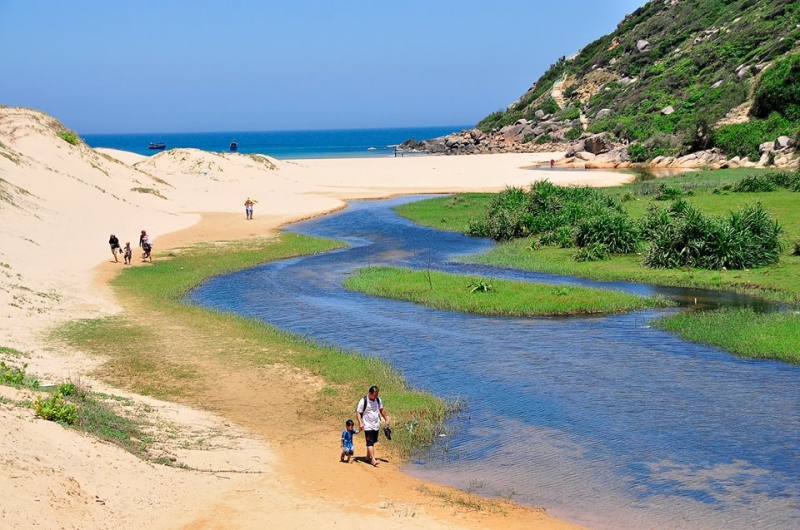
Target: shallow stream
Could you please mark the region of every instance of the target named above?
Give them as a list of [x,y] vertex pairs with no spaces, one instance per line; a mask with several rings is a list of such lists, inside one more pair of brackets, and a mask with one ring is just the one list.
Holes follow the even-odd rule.
[[645,295],[660,293],[693,306],[746,305],[769,310],[765,304],[742,295],[699,290],[660,288],[637,284],[599,282],[458,263],[453,258],[486,250],[493,242],[416,226],[396,215],[390,207],[421,197],[406,197],[383,201],[354,202],[341,212],[294,225],[288,230],[349,241],[350,248],[326,254],[287,260],[212,279],[189,295],[191,302],[257,318],[324,343],[385,358],[403,372],[410,384],[444,397],[461,399],[467,407],[448,422],[448,433],[406,467],[412,475],[479,493],[546,508],[550,514],[597,529],[681,528],[772,529],[797,528],[800,517],[800,367],[777,362],[740,359],[712,347],[688,343],[648,325],[651,320],[682,308],[600,317],[540,318],[485,317],[434,310],[410,303],[375,298],[345,291],[340,285],[350,270],[374,264],[438,269],[486,278],[509,278],[604,287]]

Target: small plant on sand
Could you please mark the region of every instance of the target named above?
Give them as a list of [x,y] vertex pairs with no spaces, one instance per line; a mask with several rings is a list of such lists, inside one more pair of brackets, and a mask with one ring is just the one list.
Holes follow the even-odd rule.
[[64,131],[57,133],[59,137],[68,143],[72,145],[78,145],[81,141],[79,136],[75,132],[71,131]]
[[26,374],[27,363],[20,368],[10,365],[4,361],[0,361],[0,384],[2,384],[20,387],[24,386],[32,388],[38,388],[39,384],[38,380],[34,377],[31,377]]
[[36,414],[46,420],[53,421],[70,425],[74,424],[78,418],[78,413],[77,406],[67,401],[60,392],[56,392],[55,394],[45,399],[39,399],[34,402],[34,407]]

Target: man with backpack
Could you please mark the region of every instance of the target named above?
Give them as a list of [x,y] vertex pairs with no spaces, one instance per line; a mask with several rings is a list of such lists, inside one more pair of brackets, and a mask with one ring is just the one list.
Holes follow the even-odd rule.
[[375,453],[374,444],[378,441],[378,437],[380,426],[380,418],[383,417],[387,430],[387,436],[390,431],[389,421],[379,395],[379,390],[377,386],[370,387],[368,395],[363,397],[358,403],[356,411],[360,427],[365,435],[368,461],[374,466],[378,467],[378,462],[375,457]]

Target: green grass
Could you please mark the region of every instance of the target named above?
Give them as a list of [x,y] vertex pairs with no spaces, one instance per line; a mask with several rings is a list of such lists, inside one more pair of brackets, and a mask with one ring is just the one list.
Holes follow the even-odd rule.
[[758,313],[745,309],[724,309],[715,311],[682,313],[654,322],[656,326],[668,331],[678,333],[684,338],[691,341],[715,345],[727,351],[749,358],[771,359],[800,364],[800,348],[797,343],[800,336],[800,314],[793,312],[775,314],[771,313]]
[[105,381],[139,392],[167,399],[192,400],[202,396],[204,385],[214,384],[215,375],[206,371],[208,365],[234,370],[279,364],[291,366],[322,379],[325,385],[318,393],[314,408],[319,420],[340,426],[341,418],[352,417],[357,402],[371,384],[379,385],[384,400],[391,404],[390,413],[395,434],[390,444],[402,455],[408,455],[414,448],[430,443],[446,416],[456,405],[411,388],[400,373],[384,360],[321,345],[256,320],[185,304],[181,299],[187,292],[211,277],[255,266],[264,262],[327,251],[341,247],[343,243],[283,232],[279,238],[199,245],[178,250],[148,266],[125,269],[111,284],[130,307],[125,316],[72,322],[54,331],[53,338],[109,359],[98,373]]
[[487,193],[460,193],[452,196],[435,198],[402,205],[394,208],[399,214],[413,220],[419,224],[442,230],[458,232],[466,232],[470,221],[484,215],[486,206],[495,194]]
[[345,288],[370,295],[415,302],[438,309],[488,315],[527,317],[540,316],[561,316],[627,312],[668,305],[667,301],[657,297],[648,298],[631,295],[617,291],[560,285],[539,284],[509,280],[493,279],[489,280],[428,270],[416,270],[386,267],[368,267],[354,272],[344,283]]
[[[574,250],[548,247],[531,250],[531,239],[523,238],[499,244],[485,254],[466,258],[472,262],[607,281],[628,281],[657,285],[694,287],[743,292],[763,298],[796,306],[800,305],[800,256],[792,255],[794,244],[800,237],[800,194],[783,189],[758,193],[735,193],[725,189],[755,171],[751,169],[704,171],[653,180],[640,181],[603,190],[621,201],[625,209],[636,219],[646,215],[648,206],[654,202],[654,192],[661,183],[688,192],[683,198],[707,214],[724,215],[745,205],[761,201],[772,217],[780,223],[785,233],[783,240],[785,247],[778,263],[756,269],[721,271],[690,268],[680,269],[650,269],[641,264],[643,256],[635,254],[615,255],[609,261],[579,262],[574,261]],[[492,194],[461,194],[453,197],[437,198],[397,207],[398,213],[421,224],[447,230],[466,232],[466,219],[483,217],[492,198]],[[770,341],[754,342],[752,349],[759,352],[758,357],[786,359],[790,357],[772,347]],[[701,318],[702,313],[691,312],[685,315],[678,327],[672,326],[670,330],[690,340],[697,340],[682,334],[689,321]],[[763,315],[763,327],[774,321],[774,334],[784,333],[785,329],[778,314]],[[720,340],[720,334],[708,334],[702,342],[728,349],[730,344]],[[800,341],[795,340],[794,362],[800,362]],[[736,353],[747,356],[746,349],[736,349]],[[730,320],[722,325],[735,325]]]

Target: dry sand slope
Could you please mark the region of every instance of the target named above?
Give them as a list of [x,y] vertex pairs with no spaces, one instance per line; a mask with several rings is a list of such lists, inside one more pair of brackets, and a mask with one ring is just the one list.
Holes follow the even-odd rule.
[[[48,383],[81,376],[94,389],[127,395],[90,379],[91,370],[101,361],[75,351],[52,350],[43,334],[62,321],[111,315],[120,310],[106,283],[124,264],[114,264],[107,242],[111,232],[136,247],[142,228],[155,237],[155,256],[166,247],[206,240],[239,239],[267,233],[287,222],[335,210],[348,198],[382,197],[403,193],[500,189],[507,185],[526,185],[537,178],[600,184],[622,183],[629,177],[612,173],[572,174],[563,172],[538,174],[521,167],[549,158],[551,154],[282,161],[265,156],[206,152],[190,149],[169,150],[150,157],[68,143],[56,134],[65,129],[57,120],[36,110],[0,107],[0,344],[27,353],[28,371]],[[89,528],[260,528],[273,523],[289,528],[378,523],[384,528],[567,527],[535,510],[518,510],[513,517],[441,506],[413,492],[415,482],[394,469],[359,470],[335,496],[314,485],[335,482],[338,468],[321,465],[318,477],[299,478],[291,474],[292,465],[275,448],[275,441],[238,427],[226,418],[132,395],[132,406],[144,409],[155,424],[166,425],[180,435],[160,449],[197,469],[221,471],[216,473],[189,471],[148,464],[118,449],[33,417],[31,411],[0,402],[0,523],[0,527]],[[366,507],[359,501],[363,478],[380,488],[379,502]],[[257,199],[254,222],[245,221],[242,204],[248,196]],[[21,400],[25,394],[0,386],[1,398]],[[204,451],[192,450],[197,439],[204,439]],[[290,377],[279,387],[291,393]]]

